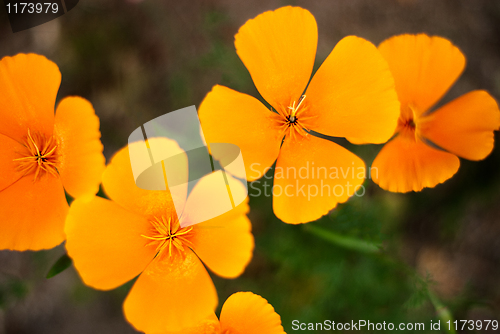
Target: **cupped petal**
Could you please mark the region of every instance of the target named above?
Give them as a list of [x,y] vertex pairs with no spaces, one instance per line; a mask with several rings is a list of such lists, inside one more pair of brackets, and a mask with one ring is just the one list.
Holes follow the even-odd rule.
[[[134,151],[134,146],[143,146],[145,142],[135,142],[117,152],[106,168],[102,176],[102,182],[105,193],[116,203],[129,210],[144,216],[158,216],[175,214],[175,207],[170,193],[167,186],[165,190],[147,190],[139,188],[136,184],[132,170],[130,156],[130,151]],[[151,138],[147,143],[154,144],[155,148],[161,150],[168,150],[174,155],[178,154],[181,155],[185,153],[178,145],[175,141],[165,138]],[[163,168],[151,170],[162,174],[156,179],[165,181],[164,177]],[[182,183],[187,189],[187,178],[186,183]],[[188,176],[187,172],[182,174]]]
[[[194,225],[193,236],[190,240],[193,249],[206,266],[219,276],[230,278],[234,278],[240,275],[251,260],[254,244],[250,221],[246,215],[249,211],[248,200],[246,189],[241,182],[227,175],[231,191],[231,195],[235,198],[246,198],[239,205],[212,219]],[[186,211],[197,211],[202,210],[204,206],[218,206],[218,198],[229,194],[220,194],[214,193],[213,189],[218,188],[212,185],[219,179],[211,177],[213,174],[202,179],[195,187],[186,204]],[[189,219],[190,212],[186,212]]]
[[103,147],[100,140],[99,121],[90,102],[80,97],[69,97],[62,100],[59,104],[57,108],[55,120],[55,133],[58,140],[58,151],[60,156],[59,161],[58,170],[65,189],[71,196],[76,197],[86,196],[90,197],[98,192],[102,174],[105,167],[105,159],[102,153]]
[[0,134],[0,155],[1,159],[0,164],[0,192],[18,180],[23,176],[23,172],[19,170],[19,164],[14,160],[24,156],[20,153],[25,150],[23,146],[16,141],[4,135]]
[[316,73],[307,89],[305,102],[309,107],[303,115],[311,118],[308,122],[310,129],[326,135],[338,137],[345,137],[350,141],[357,144],[366,143],[384,143],[394,134],[400,111],[400,106],[391,73],[386,62],[373,44],[361,38],[353,36],[349,36],[342,39],[335,47]]
[[490,154],[494,146],[494,131],[499,129],[500,125],[500,112],[497,104],[493,97],[484,91],[473,91],[462,96],[445,105],[419,121],[419,129],[422,136],[448,151],[461,157],[471,160],[479,160],[483,159]]
[[255,85],[263,98],[275,108],[288,107],[292,101],[297,101],[309,82],[312,72],[316,53],[318,36],[317,25],[313,15],[303,8],[287,6],[276,10],[263,13],[245,23],[239,30],[235,37],[235,45],[237,53],[249,72]]
[[[248,95],[240,93],[223,86],[216,85],[207,95],[201,104],[199,110],[199,116],[207,143],[231,143],[236,145],[241,149],[248,180],[252,181],[262,177],[278,156],[282,137],[279,130],[279,124],[272,118],[277,115],[268,110],[260,101]],[[243,175],[236,175],[242,178]]]
[[43,56],[32,54],[19,54],[12,57],[4,57],[0,62],[0,113],[2,120],[0,124],[0,133],[20,142],[27,134],[28,128],[33,132],[42,133],[47,136],[51,136],[53,132],[54,120],[54,112],[56,97],[61,80],[61,75],[57,65]]
[[229,297],[224,304],[221,311],[220,320],[221,332],[223,333],[267,334],[285,334],[284,330],[281,324],[281,319],[272,306],[262,297],[251,292],[237,292]]
[[394,78],[399,99],[402,105],[410,105],[417,116],[429,110],[449,89],[458,78],[465,67],[466,59],[459,49],[445,38],[435,36],[431,37],[425,34],[411,35],[406,34],[392,37],[382,42],[378,48],[381,53],[388,63]]
[[286,223],[295,224],[304,223],[316,220],[330,211],[339,203],[345,202],[358,191],[365,178],[365,164],[359,157],[339,145],[328,140],[309,135],[305,137],[301,137],[296,140],[285,140],[278,158],[274,177],[273,194],[273,206],[276,216]]
[[[197,324],[190,326],[179,331],[162,332],[159,334],[220,334],[220,326],[219,321],[215,314],[212,314],[211,316]],[[158,334],[156,333],[145,333],[148,334]]]
[[384,189],[393,192],[400,192],[419,191],[426,187],[433,187],[445,181],[453,176],[458,170],[460,163],[458,157],[450,153],[433,148],[427,145],[420,140],[409,139],[399,135],[384,146],[375,159],[370,170],[370,175],[374,182]]
[[40,177],[35,181],[33,174],[24,177],[0,192],[0,249],[6,249],[22,251],[27,250],[37,250],[53,248],[64,241],[64,223],[68,210],[68,206],[63,188],[60,179],[47,174]]
[[113,202],[99,197],[95,197],[89,201],[85,199],[77,199],[72,202],[66,222],[65,231],[67,237],[66,246],[69,255],[73,260],[76,269],[85,283],[93,288],[105,290],[116,288],[130,280],[142,272],[156,255],[155,247],[146,246],[150,240],[142,236],[146,234],[151,225],[146,218],[126,210]]
[[214,313],[217,303],[217,294],[210,276],[196,255],[190,249],[183,252],[173,252],[171,257],[162,259],[156,258],[139,277],[132,288],[124,303],[124,310],[127,320],[138,330],[150,333],[161,333],[167,331],[179,331],[202,321]]

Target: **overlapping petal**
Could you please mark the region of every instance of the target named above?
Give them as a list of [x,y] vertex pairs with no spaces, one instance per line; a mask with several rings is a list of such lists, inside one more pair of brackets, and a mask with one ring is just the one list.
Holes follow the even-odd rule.
[[315,74],[307,89],[305,102],[309,108],[304,115],[312,118],[308,121],[311,130],[328,135],[338,137],[345,137],[353,143],[384,143],[393,135],[399,115],[399,104],[397,95],[394,89],[394,81],[386,61],[382,57],[373,44],[361,38],[353,36],[347,36],[339,42]]
[[32,54],[20,54],[13,57],[4,57],[0,62],[0,115],[2,119],[0,123],[0,133],[20,142],[27,134],[27,130],[42,133],[47,136],[51,136],[53,132],[55,102],[61,79],[61,75],[58,66],[43,56]]
[[496,102],[486,91],[472,91],[456,99],[435,111],[421,120],[419,124],[420,135],[452,153],[464,158],[471,160],[479,160],[483,159],[490,154],[494,146],[494,131],[499,129],[500,125],[500,112]]
[[0,218],[0,249],[22,250],[36,250],[53,248],[64,241],[64,223],[68,207],[63,187],[60,180],[46,173],[34,183],[32,174],[20,179],[2,191],[0,191]]
[[[232,278],[239,276],[250,262],[254,245],[254,241],[251,231],[251,223],[246,215],[249,211],[248,200],[246,189],[240,181],[226,174],[229,187],[224,183],[219,171],[202,178],[193,189],[187,201],[181,222],[185,219],[200,222],[194,225],[193,235],[190,240],[193,249],[206,266],[218,275],[223,277]],[[212,212],[226,212],[208,220],[200,220],[205,211]],[[236,208],[231,207],[236,202]],[[240,198],[244,200],[240,204]],[[223,186],[219,187],[221,182]]]
[[399,99],[402,105],[408,105],[413,108],[418,116],[427,111],[444,95],[458,78],[464,69],[466,61],[464,56],[459,49],[446,39],[441,37],[430,37],[424,34],[417,35],[402,35],[391,37],[380,44],[378,48],[382,55],[386,59],[393,74]]
[[[155,191],[138,188],[135,182],[130,160],[130,153],[129,147],[125,147],[115,154],[102,176],[102,181],[105,192],[115,202],[125,208],[141,215],[152,216],[160,216],[170,212],[175,212],[174,206],[169,190]],[[153,138],[148,142],[154,142],[156,147],[171,151],[172,155],[177,154],[181,155],[186,153],[175,142],[166,138]],[[144,145],[144,142],[138,142],[128,145]],[[185,156],[186,161],[188,156]]]
[[359,157],[337,144],[327,140],[310,135],[294,140],[285,140],[276,164],[276,170],[274,179],[273,206],[276,216],[285,222],[295,224],[313,221],[326,214],[339,203],[343,203],[358,190],[359,186],[363,183],[365,176],[365,164]]
[[419,139],[415,140],[399,135],[385,145],[374,160],[371,169],[371,176],[374,182],[378,184],[381,188],[394,192],[400,192],[419,191],[426,187],[433,187],[445,181],[453,176],[458,170],[460,163],[459,158],[450,153],[430,147]]
[[[212,314],[211,316],[197,324],[183,329],[178,331],[173,331],[163,332],[160,334],[220,334],[220,325],[218,320],[215,314]],[[146,333],[149,334],[159,334],[157,333]]]
[[99,121],[90,102],[80,97],[70,97],[62,100],[58,106],[55,119],[55,133],[58,139],[58,151],[60,155],[58,169],[61,179],[66,190],[72,197],[90,196],[94,195],[98,192],[102,174],[105,167],[105,160],[102,153],[103,147],[100,141]]
[[235,45],[237,53],[250,73],[254,83],[263,98],[275,108],[285,107],[300,97],[309,82],[312,73],[316,52],[318,35],[316,21],[310,12],[302,8],[289,6],[263,13],[245,23],[239,30],[235,37]]
[[281,323],[281,319],[272,306],[262,297],[250,292],[239,292],[230,296],[225,302],[221,311],[220,319],[221,333],[264,334],[285,334]]
[[187,250],[181,254],[177,252],[173,252],[171,257],[166,261],[154,260],[139,277],[126,299],[124,305],[124,311],[127,319],[136,329],[149,333],[163,333],[167,329],[173,331],[179,331],[200,322],[212,315],[217,304],[217,294],[212,281],[206,270],[196,255],[191,250]]
[[92,200],[76,199],[72,204],[66,221],[65,232],[67,236],[66,249],[82,279],[86,284],[98,289],[113,289],[125,283],[141,273],[156,255],[156,247],[146,246],[150,240],[143,237],[151,226],[148,220],[144,217],[126,210],[113,202],[96,196]]

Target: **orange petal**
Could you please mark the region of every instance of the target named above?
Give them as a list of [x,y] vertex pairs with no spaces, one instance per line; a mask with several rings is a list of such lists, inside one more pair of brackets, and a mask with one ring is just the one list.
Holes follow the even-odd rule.
[[90,102],[80,97],[70,97],[62,100],[58,106],[55,119],[55,132],[58,139],[58,149],[60,153],[60,164],[58,169],[64,186],[67,192],[73,197],[88,196],[94,195],[98,192],[102,174],[105,167],[105,159],[102,153],[103,147],[100,141],[99,121]]
[[0,155],[1,159],[0,166],[0,192],[6,188],[23,176],[23,173],[18,170],[18,165],[15,160],[23,156],[18,153],[24,151],[23,146],[16,141],[4,135],[0,134]]
[[[194,234],[190,241],[196,254],[211,270],[220,276],[231,278],[239,276],[251,260],[254,244],[250,222],[246,215],[249,210],[247,193],[243,184],[229,175],[226,175],[233,200],[231,204],[227,188],[219,171],[204,177],[195,185],[187,201],[181,222],[181,227],[184,220],[194,220],[200,222],[194,226]],[[209,212],[221,212],[217,217],[207,220],[199,220],[200,212],[206,211],[207,207]],[[236,203],[236,207],[232,208],[232,203]],[[217,184],[222,182],[223,187]]]
[[217,304],[217,294],[212,281],[206,270],[200,261],[192,251],[188,250],[181,253],[173,252],[171,258],[155,259],[139,277],[126,299],[124,305],[124,310],[126,318],[137,330],[149,333],[161,333],[167,331],[178,331],[203,321],[213,313]]
[[[118,204],[127,209],[144,216],[164,215],[168,211],[176,212],[169,190],[145,190],[137,187],[133,176],[130,158],[129,147],[127,146],[116,153],[102,175],[102,181],[104,189],[107,195]],[[179,147],[175,141],[164,138],[154,138],[147,141],[155,144],[156,147],[174,151],[179,154],[185,153]],[[130,145],[143,145],[145,142],[137,142]],[[162,174],[161,179],[164,180]]]
[[58,178],[47,175],[40,177],[34,182],[34,175],[27,175],[0,192],[0,210],[1,214],[0,227],[0,249],[19,250],[17,251],[47,249],[52,248],[64,241],[64,221],[66,217],[68,206],[61,182]]
[[112,289],[121,285],[135,277],[143,271],[156,254],[155,248],[145,246],[150,241],[140,235],[147,233],[150,225],[146,218],[125,210],[113,202],[99,197],[95,197],[89,201],[82,199],[78,199],[72,202],[66,222],[65,231],[67,236],[66,249],[82,279],[86,284],[98,289]]
[[[220,334],[220,326],[219,321],[215,314],[212,314],[210,317],[204,320],[199,323],[189,327],[183,329],[179,331],[175,331],[163,332],[161,334]],[[158,334],[156,333],[145,333],[148,334]]]
[[258,295],[248,292],[237,292],[229,297],[224,304],[221,311],[220,320],[221,329],[222,333],[266,334],[285,334],[284,330],[281,324],[281,319],[272,306],[265,299]]
[[316,220],[330,211],[339,203],[343,203],[358,190],[359,186],[364,182],[365,172],[364,162],[358,157],[344,148],[328,140],[309,135],[296,140],[285,139],[277,163],[274,177],[273,206],[276,216],[286,223],[297,224]]
[[316,22],[312,14],[308,11],[299,7],[286,6],[276,10],[263,13],[245,23],[239,30],[235,37],[235,44],[237,53],[250,73],[254,83],[263,98],[275,108],[286,107],[293,101],[297,101],[310,79],[314,63],[317,46],[318,35]]
[[274,162],[278,155],[282,137],[280,136],[279,125],[272,118],[275,114],[270,111],[258,100],[248,95],[240,93],[223,86],[216,85],[207,95],[201,104],[199,110],[199,116],[207,143],[231,143],[237,145],[241,149],[248,180],[259,179]]
[[386,62],[373,44],[361,38],[353,36],[347,36],[339,42],[315,74],[307,90],[304,102],[310,108],[304,112],[304,116],[312,118],[308,122],[311,130],[331,136],[344,137],[354,143],[384,143],[393,135],[399,115],[399,104],[394,87],[394,81]]
[[32,54],[19,54],[13,57],[4,57],[0,62],[0,113],[2,120],[0,124],[0,133],[19,141],[26,136],[28,128],[33,132],[39,132],[48,136],[52,136],[54,121],[54,112],[56,97],[61,80],[61,76],[58,66],[43,56]]
[[464,56],[459,49],[446,39],[439,37],[430,37],[424,34],[417,35],[401,35],[389,38],[379,45],[379,50],[387,61],[394,77],[396,89],[402,106],[411,105],[417,116],[430,109],[448,90],[458,78],[464,69],[466,61]]
[[459,160],[455,155],[436,149],[430,147],[419,140],[413,140],[399,135],[384,146],[375,159],[370,170],[371,179],[382,188],[394,192],[400,192],[419,191],[426,187],[433,187],[445,181],[453,176],[457,171],[460,164]]
[[494,130],[498,130],[500,126],[500,113],[496,102],[486,91],[473,91],[458,98],[435,111],[421,120],[418,125],[421,135],[441,147],[461,157],[471,160],[479,160],[483,159],[490,154],[494,146]]

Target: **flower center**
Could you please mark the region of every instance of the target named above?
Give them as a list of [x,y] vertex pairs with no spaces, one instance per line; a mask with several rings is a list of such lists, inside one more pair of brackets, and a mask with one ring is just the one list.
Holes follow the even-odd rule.
[[289,106],[278,111],[280,116],[277,120],[279,124],[282,135],[286,135],[292,138],[297,135],[305,136],[309,135],[307,131],[308,127],[305,121],[313,117],[309,116],[305,116],[304,113],[308,108],[308,107],[304,102],[306,95],[302,95],[298,101],[293,101]]
[[416,140],[416,132],[417,126],[415,122],[416,114],[411,106],[401,106],[401,113],[399,119],[398,118],[397,132],[404,137],[411,140]]
[[33,173],[35,174],[34,181],[35,181],[44,174],[49,174],[53,176],[58,176],[57,166],[59,159],[56,140],[53,136],[47,138],[43,135],[36,133],[31,133],[28,128],[28,134],[25,140],[24,146],[26,149],[20,153],[22,157],[13,160],[18,162],[17,168],[26,175]]
[[194,228],[191,226],[185,228],[181,228],[178,219],[175,219],[162,217],[160,218],[154,217],[150,222],[153,227],[151,235],[140,235],[151,240],[146,246],[156,246],[157,256],[163,255],[164,251],[168,249],[168,256],[172,256],[172,250],[184,251],[184,246],[186,245],[191,246],[192,244],[188,239],[189,235]]

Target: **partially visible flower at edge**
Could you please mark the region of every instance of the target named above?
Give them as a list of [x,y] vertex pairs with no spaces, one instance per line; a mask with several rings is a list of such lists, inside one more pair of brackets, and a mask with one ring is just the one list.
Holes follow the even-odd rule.
[[467,93],[435,110],[431,110],[458,78],[464,69],[466,60],[461,51],[449,41],[440,37],[430,37],[424,34],[417,35],[402,35],[391,37],[380,44],[379,50],[388,62],[395,80],[396,88],[401,105],[401,111],[395,137],[384,146],[372,164],[372,169],[378,172],[371,175],[373,179],[381,188],[394,192],[420,191],[425,187],[433,187],[452,177],[457,171],[460,164],[459,157],[471,160],[482,160],[490,154],[494,146],[494,131],[500,129],[500,112],[495,99],[485,91],[478,90]]
[[[134,150],[134,145],[144,146],[144,142],[136,142],[120,150],[113,158],[103,174],[103,188],[111,201],[97,196],[90,201],[75,200],[71,205],[66,223],[67,251],[84,283],[94,288],[106,290],[116,288],[139,275],[124,303],[124,312],[128,321],[139,331],[156,333],[168,330],[179,330],[204,319],[214,312],[217,302],[217,294],[212,281],[201,261],[217,275],[228,278],[235,278],[241,274],[251,259],[254,245],[250,222],[246,214],[249,210],[247,199],[231,211],[207,221],[183,228],[189,220],[197,221],[196,212],[203,204],[209,207],[218,205],[218,200],[223,194],[214,192],[214,186],[219,179],[221,170],[200,179],[184,202],[184,208],[179,218],[169,191],[144,190],[136,186],[131,166],[129,149]],[[174,141],[164,138],[153,138],[148,140],[148,145],[161,151],[184,157],[187,178],[187,156]],[[246,190],[241,182],[229,176],[227,177],[233,195]]]
[[[222,308],[220,316],[220,322],[214,314],[197,324],[179,331],[173,332],[163,332],[160,334],[286,334],[281,324],[281,319],[272,306],[262,297],[251,292],[238,292],[233,294],[227,299]],[[158,334],[156,333],[146,333],[149,334]]]
[[12,57],[4,57],[0,63],[0,249],[22,250],[36,250],[52,248],[64,241],[64,224],[68,208],[65,191],[74,198],[88,198],[97,193],[105,163],[100,140],[99,121],[89,101],[79,97],[66,97],[60,102],[54,115],[55,103],[61,80],[61,75],[57,65],[43,56],[32,54],[19,54]]
[[[264,175],[266,170],[276,161],[276,168],[282,170],[308,168],[336,168],[344,171],[342,177],[274,178],[274,186],[282,189],[282,195],[273,195],[273,208],[276,216],[285,222],[295,224],[313,221],[326,214],[338,204],[345,202],[354,192],[349,193],[348,188],[357,189],[363,182],[366,174],[364,161],[338,144],[311,134],[310,130],[327,136],[343,137],[355,144],[386,142],[393,134],[399,113],[399,106],[392,76],[387,63],[373,44],[361,38],[349,36],[341,40],[326,59],[310,81],[316,53],[318,35],[316,21],[310,12],[301,8],[288,6],[264,13],[246,22],[235,36],[235,44],[237,53],[249,72],[255,85],[262,96],[273,108],[273,112],[255,98],[219,85],[212,88],[200,105],[199,114],[206,140],[210,143],[227,142],[238,145],[241,149],[246,169],[256,171],[258,175],[247,173],[250,182]],[[305,191],[297,191],[301,186],[329,192],[312,198]],[[337,187],[344,191],[331,191]]]

